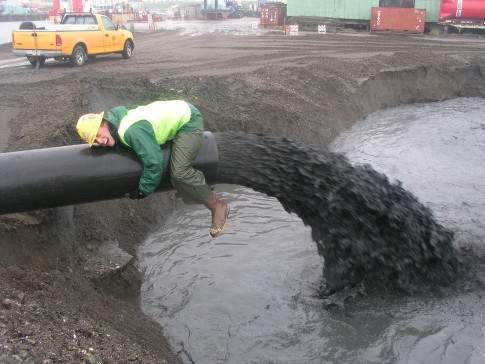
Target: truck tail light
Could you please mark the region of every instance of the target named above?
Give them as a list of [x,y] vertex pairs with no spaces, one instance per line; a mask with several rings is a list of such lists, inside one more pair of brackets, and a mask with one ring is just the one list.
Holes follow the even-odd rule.
[[14,33],[12,33],[12,46],[15,46],[15,42]]
[[62,46],[62,39],[60,35],[58,34],[57,33],[55,37],[56,41],[56,45],[57,47]]

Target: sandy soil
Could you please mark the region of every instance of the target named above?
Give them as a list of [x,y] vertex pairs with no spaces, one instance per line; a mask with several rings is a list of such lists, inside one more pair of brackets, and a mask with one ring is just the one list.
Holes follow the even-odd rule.
[[[125,61],[118,55],[100,57],[81,68],[73,68],[66,64],[50,63],[38,70],[19,65],[7,46],[0,47],[0,106],[3,111],[0,117],[1,140],[0,150],[16,150],[80,143],[74,131],[75,120],[82,113],[102,110],[118,104],[132,105],[157,98],[183,98],[199,106],[206,117],[206,128],[215,131],[240,131],[290,137],[304,143],[326,144],[357,120],[376,110],[404,103],[432,101],[461,96],[485,96],[483,42],[474,38],[454,38],[437,39],[419,36],[362,34],[288,37],[276,33],[262,36],[204,35],[196,37],[179,35],[173,32],[137,35],[135,57]],[[173,205],[173,194],[167,193],[154,196],[143,202],[114,201],[0,217],[0,362],[69,362],[106,363],[132,362],[147,363],[178,362],[177,355],[171,352],[160,328],[142,314],[137,304],[140,276],[132,259],[126,266],[109,274],[93,273],[89,266],[89,256],[97,253],[105,241],[116,241],[128,254],[135,255],[137,245],[161,221]]]

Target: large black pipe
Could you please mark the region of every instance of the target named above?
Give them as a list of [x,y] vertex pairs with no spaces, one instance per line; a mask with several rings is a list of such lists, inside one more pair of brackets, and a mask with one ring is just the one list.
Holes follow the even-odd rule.
[[[86,145],[69,146],[13,152],[0,154],[0,214],[4,214],[111,199],[123,197],[127,193],[136,189],[142,170],[142,165],[134,154],[130,152],[96,147],[91,148]],[[203,172],[209,183],[216,183],[218,159],[217,145],[213,133],[205,132],[201,150],[195,163],[195,167]],[[165,191],[172,188],[167,175],[165,175],[158,191]],[[170,146],[163,147],[165,161],[169,161],[170,151]]]

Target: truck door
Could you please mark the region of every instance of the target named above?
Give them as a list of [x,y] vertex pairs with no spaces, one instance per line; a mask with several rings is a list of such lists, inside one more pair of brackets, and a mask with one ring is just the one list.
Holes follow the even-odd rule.
[[104,48],[104,52],[112,52],[117,51],[116,45],[117,43],[117,36],[120,37],[117,33],[117,28],[114,24],[108,17],[104,16],[101,17],[103,23],[104,29],[103,34],[104,32],[103,42]]
[[[104,53],[104,35],[103,26],[98,24],[95,16],[90,14],[90,15],[77,16],[76,23],[82,24],[89,28],[92,31],[87,31],[84,35],[88,45],[88,54],[91,55],[102,53]],[[99,29],[100,30],[93,31],[91,29]]]

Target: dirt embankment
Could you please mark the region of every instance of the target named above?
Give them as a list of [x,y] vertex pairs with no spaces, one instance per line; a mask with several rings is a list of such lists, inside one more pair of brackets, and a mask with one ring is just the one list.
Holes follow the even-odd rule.
[[[11,110],[2,117],[3,128],[8,124],[9,136],[6,151],[63,145],[80,142],[74,131],[74,122],[81,113],[102,110],[118,104],[132,105],[157,98],[183,98],[199,106],[206,117],[206,128],[215,131],[239,131],[289,137],[305,143],[325,144],[357,120],[376,110],[405,103],[434,101],[459,96],[485,96],[484,71],[485,59],[478,55],[483,46],[470,42],[455,43],[405,37],[358,38],[331,36],[324,39],[311,36],[292,39],[273,36],[244,38],[219,36],[185,37],[163,34],[143,36],[137,43],[137,56],[130,61],[120,61],[117,56],[102,58],[80,69],[51,64],[37,72],[27,68],[0,69],[0,108]],[[141,202],[113,201],[0,217],[0,301],[0,361],[89,362],[136,362],[145,363],[176,362],[177,358],[169,349],[158,326],[143,316],[137,305],[140,275],[132,261],[122,269],[106,275],[94,274],[89,267],[89,259],[107,241],[116,241],[123,250],[134,256],[137,247],[150,230],[160,224],[173,205],[173,194],[155,195]]]

